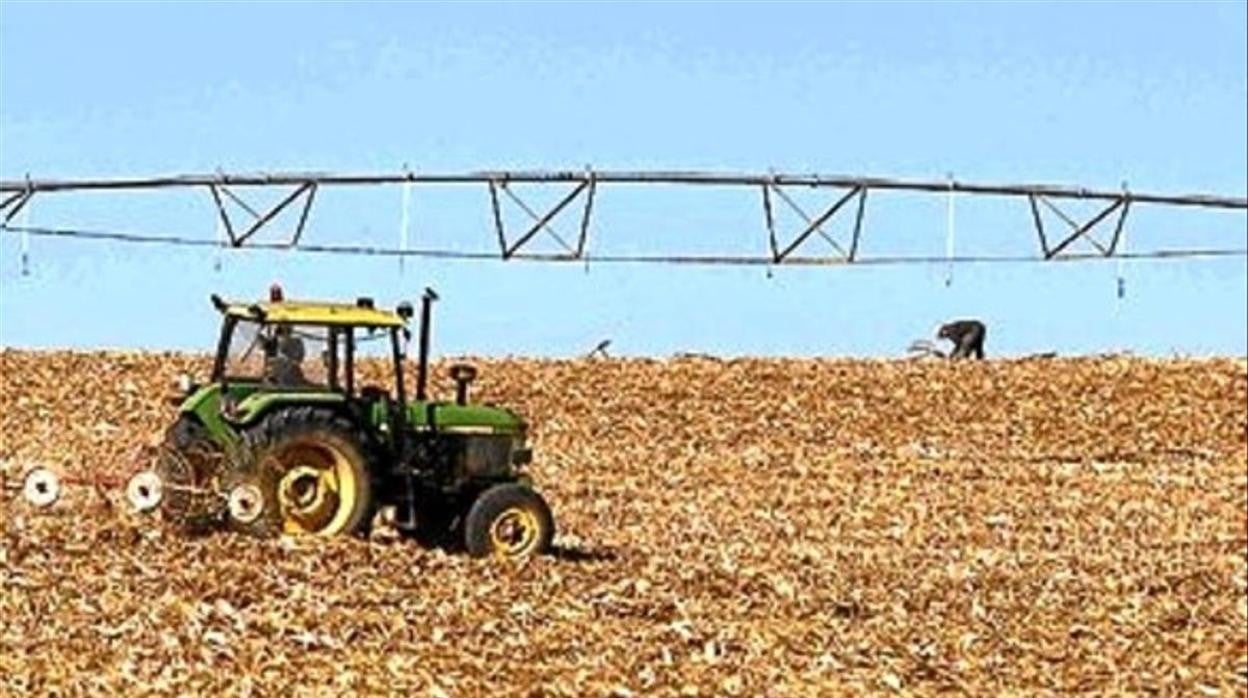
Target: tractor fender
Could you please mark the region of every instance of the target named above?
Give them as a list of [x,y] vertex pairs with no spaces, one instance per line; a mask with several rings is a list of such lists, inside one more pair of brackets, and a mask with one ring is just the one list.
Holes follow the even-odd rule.
[[228,420],[240,427],[249,427],[274,410],[292,407],[313,406],[330,410],[339,413],[353,422],[357,421],[348,406],[345,396],[336,393],[291,391],[287,392],[266,392],[252,393],[237,403]]
[[389,445],[375,431],[369,413],[353,409],[353,403],[341,394],[328,393],[290,392],[278,393],[254,394],[238,403],[233,420],[229,420],[240,444],[247,441],[247,434],[260,427],[266,418],[276,413],[307,409],[322,413],[327,413],[348,423],[357,433],[372,462],[379,462]]

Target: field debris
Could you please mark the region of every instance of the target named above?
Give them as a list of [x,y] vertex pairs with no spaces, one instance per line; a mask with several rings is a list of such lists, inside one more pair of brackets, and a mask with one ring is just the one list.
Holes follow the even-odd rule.
[[[1243,695],[1248,689],[1248,371],[1244,360],[1053,359],[973,362],[701,358],[478,361],[477,397],[519,408],[532,422],[537,472],[561,524],[554,554],[514,566],[423,550],[380,529],[368,541],[175,536],[124,504],[132,454],[157,440],[176,409],[166,399],[179,372],[206,375],[209,358],[182,354],[3,351],[0,361],[0,694],[373,695],[766,695],[1095,692]],[[44,464],[62,476],[60,500],[42,510],[23,501],[19,485],[29,463]],[[105,489],[67,484],[99,473],[122,485]],[[438,367],[434,395],[450,396],[447,362]],[[365,367],[383,385],[381,363]]]

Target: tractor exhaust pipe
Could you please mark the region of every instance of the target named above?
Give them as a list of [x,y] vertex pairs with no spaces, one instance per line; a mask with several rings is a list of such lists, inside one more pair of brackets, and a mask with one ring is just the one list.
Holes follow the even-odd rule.
[[461,406],[468,404],[468,394],[469,386],[478,374],[476,368],[470,365],[461,363],[453,365],[450,369],[450,375],[452,379],[456,384],[456,404]]
[[433,302],[439,298],[432,288],[427,287],[421,301],[421,312],[416,391],[415,399],[419,401],[424,401],[428,399],[427,390],[428,376],[429,347],[432,316],[431,312]]

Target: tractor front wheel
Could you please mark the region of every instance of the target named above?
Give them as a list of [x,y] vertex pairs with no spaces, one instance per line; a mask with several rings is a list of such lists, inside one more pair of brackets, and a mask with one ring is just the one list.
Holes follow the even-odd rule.
[[374,511],[372,474],[363,438],[348,420],[328,410],[302,407],[280,410],[269,415],[245,435],[252,457],[252,472],[237,484],[238,503],[230,502],[242,515],[232,512],[232,518],[246,529],[267,533],[327,535],[365,533]]
[[554,533],[553,517],[547,503],[539,494],[527,486],[519,483],[508,483],[493,486],[481,493],[470,507],[464,521],[464,539],[467,552],[474,557],[492,556],[510,559],[520,559],[545,552],[549,549]]

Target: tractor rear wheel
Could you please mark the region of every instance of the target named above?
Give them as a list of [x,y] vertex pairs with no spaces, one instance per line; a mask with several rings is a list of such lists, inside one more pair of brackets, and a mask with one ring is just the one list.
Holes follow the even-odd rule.
[[275,533],[325,535],[366,533],[375,512],[373,477],[366,437],[348,420],[330,410],[310,407],[280,409],[266,416],[244,436],[251,458],[250,472],[241,472],[229,492],[232,522],[243,530],[263,535]]
[[521,559],[545,552],[549,549],[554,533],[553,515],[546,501],[535,491],[522,483],[507,483],[493,486],[481,493],[470,507],[464,521],[464,542],[468,553],[475,557],[493,556],[509,559]]

